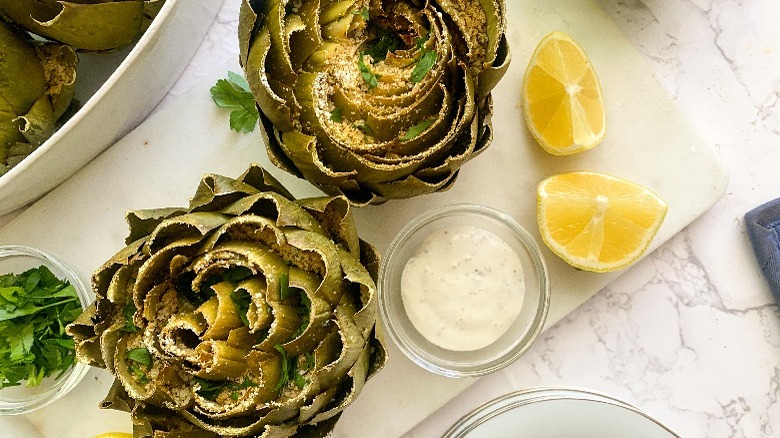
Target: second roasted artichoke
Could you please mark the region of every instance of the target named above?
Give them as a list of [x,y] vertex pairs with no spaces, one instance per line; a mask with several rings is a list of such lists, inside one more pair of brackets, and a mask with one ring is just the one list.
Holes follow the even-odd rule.
[[135,437],[285,437],[297,434],[323,437],[334,426],[343,409],[353,401],[369,377],[384,365],[384,349],[375,336],[375,284],[378,256],[373,247],[358,239],[347,200],[342,197],[295,200],[276,180],[259,167],[252,167],[237,180],[211,174],[204,178],[188,208],[135,212],[128,216],[131,230],[127,246],[92,275],[97,301],[67,329],[75,338],[77,359],[112,371],[117,379],[103,406],[132,411]]
[[490,93],[505,72],[510,58],[505,36],[504,0],[243,0],[239,25],[240,59],[260,110],[267,148],[272,163],[319,186],[328,193],[345,195],[356,205],[379,203],[388,199],[409,197],[449,188],[462,164],[485,149],[492,140],[491,124],[492,102]]
[[74,51],[68,46],[55,43],[38,43],[14,26],[0,20],[0,93],[0,176],[43,143],[54,132],[60,118],[69,106],[73,97],[76,74],[77,57]]

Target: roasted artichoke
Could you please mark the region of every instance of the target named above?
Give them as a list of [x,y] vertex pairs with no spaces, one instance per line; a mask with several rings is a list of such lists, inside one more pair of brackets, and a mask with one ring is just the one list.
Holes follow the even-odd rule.
[[70,104],[74,94],[74,83],[76,75],[77,56],[69,46],[53,43],[39,43],[12,25],[0,20],[0,93],[0,176],[19,162],[47,139],[54,131],[58,121]]
[[237,180],[216,175],[205,176],[188,208],[141,211],[127,214],[131,232],[126,246],[93,274],[92,282],[97,301],[67,328],[75,339],[78,360],[113,371],[117,379],[103,406],[132,411],[135,437],[187,437],[250,436],[255,437],[322,436],[332,429],[342,410],[354,400],[369,377],[383,366],[386,353],[375,335],[375,282],[379,257],[373,247],[358,239],[347,199],[339,196],[296,200],[263,169],[253,166]]
[[447,189],[453,183],[462,164],[485,149],[491,143],[492,90],[505,72],[511,58],[505,36],[504,0],[243,0],[239,24],[240,60],[259,107],[266,145],[272,163],[317,185],[329,194],[343,194],[357,206]]

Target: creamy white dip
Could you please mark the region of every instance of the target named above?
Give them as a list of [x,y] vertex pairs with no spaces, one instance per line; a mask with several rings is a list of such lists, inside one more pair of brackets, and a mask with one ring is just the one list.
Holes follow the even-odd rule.
[[519,314],[525,294],[523,268],[519,257],[506,242],[491,232],[472,226],[460,226],[432,233],[421,245],[413,257],[409,259],[402,272],[401,291],[405,311],[416,329],[431,342],[445,349],[456,351],[472,351],[488,346],[504,334]]

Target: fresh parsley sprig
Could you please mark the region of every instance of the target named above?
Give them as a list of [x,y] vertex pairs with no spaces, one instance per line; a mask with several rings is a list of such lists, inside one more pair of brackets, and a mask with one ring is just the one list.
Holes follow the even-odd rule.
[[400,140],[407,141],[417,137],[418,136],[427,129],[435,122],[436,118],[430,118],[432,119],[427,119],[411,127],[404,135],[400,137]]
[[368,85],[370,90],[378,86],[378,80],[379,76],[374,73],[367,65],[364,60],[364,53],[361,53],[358,60],[358,65],[360,73],[364,80]]
[[218,107],[231,109],[230,118],[230,125],[231,129],[237,132],[250,132],[254,130],[259,118],[259,114],[254,97],[247,82],[242,76],[232,72],[228,72],[228,79],[219,79],[215,85],[210,90],[212,98]]

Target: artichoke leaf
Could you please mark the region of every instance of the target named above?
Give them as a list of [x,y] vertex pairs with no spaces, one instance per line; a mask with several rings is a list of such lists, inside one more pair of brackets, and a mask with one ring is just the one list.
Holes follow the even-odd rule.
[[366,345],[360,353],[358,358],[347,374],[349,378],[340,383],[342,387],[347,386],[349,390],[343,391],[338,391],[344,393],[340,400],[336,399],[332,400],[330,405],[336,405],[328,410],[322,411],[312,418],[311,422],[315,424],[328,419],[342,412],[346,407],[352,403],[362,390],[369,370],[370,352],[370,345]]
[[49,86],[46,94],[50,99],[54,113],[55,119],[59,119],[66,111],[69,107],[74,97],[78,58],[72,47],[63,44],[47,43],[36,46],[36,52],[41,60],[45,76]]
[[[253,221],[260,227],[273,226],[276,236],[282,236],[279,227],[294,227],[319,233],[323,232],[322,225],[298,205],[281,195],[274,193],[265,192],[243,198],[230,205],[223,210],[225,214],[237,216],[226,223],[223,228],[233,227],[237,223],[247,223]],[[245,213],[256,213],[251,217],[240,217]],[[276,243],[281,243],[278,238]]]
[[16,119],[19,124],[20,131],[25,138],[27,142],[36,147],[40,145],[54,133],[56,120],[53,107],[48,96],[44,95],[35,102],[27,114],[23,115]]
[[359,257],[360,253],[360,248],[358,233],[352,216],[350,204],[347,198],[340,196],[334,197],[320,197],[303,199],[299,201],[300,205],[311,214],[325,227],[329,237],[348,251],[354,257]]
[[129,234],[125,241],[126,246],[139,239],[147,236],[152,233],[163,220],[184,214],[186,210],[179,208],[164,208],[160,209],[154,209],[131,211],[126,213],[125,218],[130,230]]
[[[30,38],[5,21],[0,20],[0,57],[3,61],[0,71],[0,100],[5,101],[15,115],[25,114],[33,104],[46,92],[47,84],[43,66],[35,51]],[[0,0],[0,2],[10,2],[15,3],[19,0]]]
[[140,0],[133,0],[90,3],[79,3],[63,1],[11,0],[0,0],[0,12],[29,31],[53,40],[67,44],[77,49],[96,51],[115,49],[131,43],[140,32],[144,14],[144,2]]

